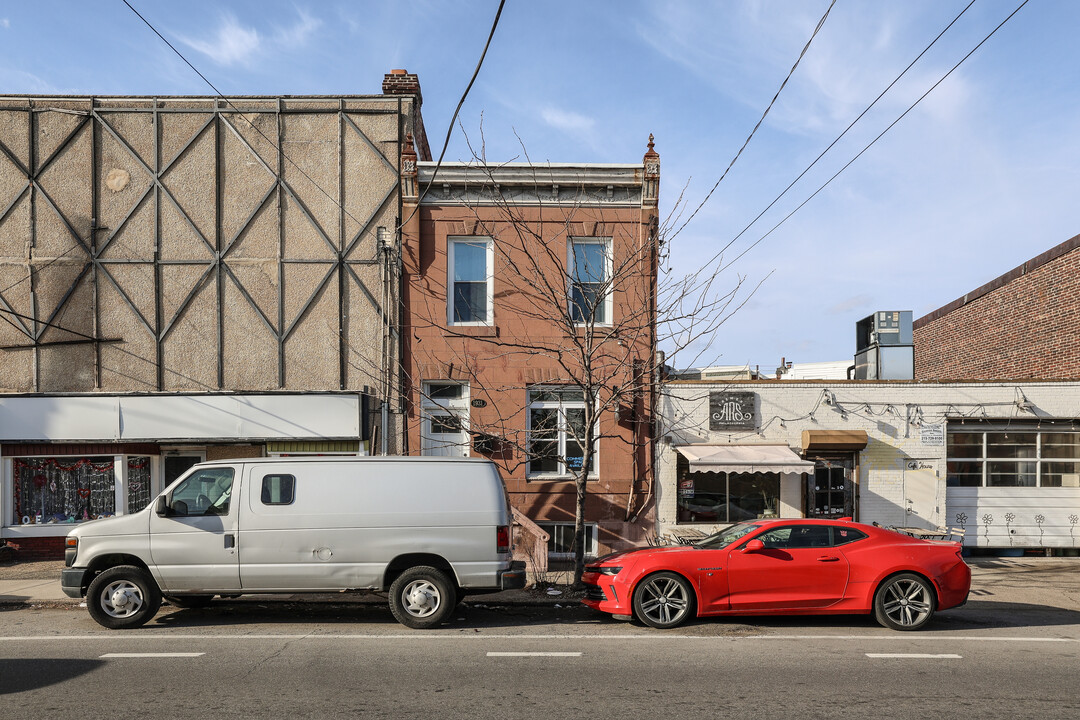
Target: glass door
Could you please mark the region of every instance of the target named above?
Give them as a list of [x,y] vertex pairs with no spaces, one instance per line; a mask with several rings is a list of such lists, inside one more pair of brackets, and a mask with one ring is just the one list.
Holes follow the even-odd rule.
[[854,502],[853,461],[849,458],[815,458],[815,470],[813,474],[808,474],[806,497],[806,518],[837,518],[854,516]]

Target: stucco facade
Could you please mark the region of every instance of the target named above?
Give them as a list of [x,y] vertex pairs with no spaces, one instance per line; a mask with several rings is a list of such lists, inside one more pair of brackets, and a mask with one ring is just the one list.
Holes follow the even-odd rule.
[[[147,490],[157,491],[188,461],[282,451],[287,440],[292,452],[366,452],[372,426],[390,453],[400,452],[398,233],[401,214],[400,170],[406,135],[415,136],[423,158],[429,153],[421,117],[417,76],[396,70],[384,79],[383,94],[324,97],[0,97],[0,435],[5,498],[1,532],[10,537],[62,537],[68,524],[95,515],[131,511]],[[123,408],[139,398],[186,399],[191,413],[223,396],[240,397],[229,422],[216,423],[214,435],[184,433],[201,418],[176,417],[171,431]],[[293,427],[285,420],[258,423],[259,397],[310,394],[307,412],[343,399],[355,408],[354,417],[338,426]],[[22,422],[19,413],[78,414],[82,405],[104,400],[115,420],[56,433],[51,423]],[[139,472],[139,497],[126,495],[128,469]],[[33,494],[39,511],[20,507]]]

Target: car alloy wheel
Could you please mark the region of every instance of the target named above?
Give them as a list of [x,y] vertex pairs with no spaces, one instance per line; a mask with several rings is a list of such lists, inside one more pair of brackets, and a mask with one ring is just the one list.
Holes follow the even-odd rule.
[[661,572],[646,578],[636,589],[633,602],[635,614],[641,622],[656,628],[670,628],[678,626],[690,616],[694,600],[693,592],[688,582],[679,575],[669,572]]
[[920,628],[929,622],[934,612],[935,600],[933,589],[922,577],[909,573],[904,573],[888,579],[879,589],[875,598],[875,614],[878,621],[884,626],[898,630],[912,630]]

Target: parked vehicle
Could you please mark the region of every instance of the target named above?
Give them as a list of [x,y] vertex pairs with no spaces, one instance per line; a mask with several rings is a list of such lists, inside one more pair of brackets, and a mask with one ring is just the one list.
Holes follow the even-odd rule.
[[585,606],[628,619],[632,617],[655,628],[674,628],[694,616],[793,614],[873,614],[879,623],[894,630],[914,630],[924,627],[936,612],[965,604],[970,588],[971,571],[962,558],[960,543],[917,539],[885,529],[851,522],[850,517],[837,520],[785,519],[738,523],[693,545],[642,549],[608,555],[587,566],[582,579],[587,585]]
[[140,627],[157,613],[162,597],[183,608],[206,604],[216,595],[388,590],[391,610],[400,623],[412,628],[428,628],[444,622],[464,592],[472,593],[524,587],[524,563],[511,562],[511,513],[505,487],[494,464],[487,460],[458,458],[332,458],[318,457],[222,461],[197,464],[141,512],[82,524],[67,536],[66,569],[62,571],[62,588],[69,597],[85,597],[90,615],[105,628]]

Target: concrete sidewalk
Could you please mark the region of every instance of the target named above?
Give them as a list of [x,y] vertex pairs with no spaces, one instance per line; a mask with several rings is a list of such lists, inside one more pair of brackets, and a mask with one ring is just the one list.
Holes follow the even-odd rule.
[[[992,600],[996,602],[1042,606],[1080,611],[1080,558],[968,558],[973,575],[971,600]],[[53,579],[16,579],[0,580],[0,605],[79,604],[82,600],[69,598],[61,591],[59,575]],[[466,600],[473,603],[495,605],[547,606],[576,604],[580,594],[568,593],[563,585],[555,588],[560,594],[548,594],[546,583],[538,588],[468,596]],[[339,602],[344,603],[385,602],[384,598],[374,594],[352,593],[251,595],[240,598],[262,602]]]

